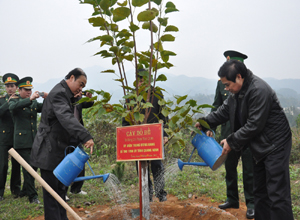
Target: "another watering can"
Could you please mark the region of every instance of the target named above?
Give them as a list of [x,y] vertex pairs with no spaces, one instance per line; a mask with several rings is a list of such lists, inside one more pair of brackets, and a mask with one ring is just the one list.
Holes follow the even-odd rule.
[[[89,159],[89,155],[85,153],[82,149],[78,147],[68,146],[65,150],[65,157],[58,166],[54,169],[53,173],[57,178],[60,182],[62,182],[65,186],[69,186],[72,182],[76,182],[86,180],[98,178],[103,178],[103,182],[105,183],[108,178],[110,174],[109,173],[102,175],[95,175],[90,165],[87,160]],[[77,177],[83,169],[86,161],[91,170],[94,176]],[[68,147],[71,147],[75,149],[72,153],[66,155],[66,151]]]
[[[184,165],[203,166],[208,166],[214,171],[218,169],[225,161],[227,157],[227,155],[225,155],[221,156],[222,152],[222,147],[216,142],[214,138],[210,137],[209,137],[202,131],[200,132],[203,134],[196,134],[192,135],[192,141],[191,141],[194,147],[194,148],[188,162],[184,162],[179,159],[178,160],[178,165],[181,171],[182,171]],[[196,148],[198,152],[198,155],[206,162],[190,162],[192,155]]]

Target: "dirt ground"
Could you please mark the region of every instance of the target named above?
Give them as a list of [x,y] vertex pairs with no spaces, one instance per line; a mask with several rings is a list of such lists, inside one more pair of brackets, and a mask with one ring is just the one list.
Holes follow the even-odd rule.
[[[225,211],[218,208],[219,203],[215,202],[210,198],[204,197],[199,197],[193,196],[193,198],[187,200],[183,200],[179,201],[178,198],[172,195],[168,195],[167,198],[168,200],[162,203],[158,202],[156,197],[150,206],[151,212],[150,219],[153,220],[192,220],[196,219],[207,220],[231,220],[235,219],[242,220],[246,220],[246,211],[247,209],[245,203],[241,203],[239,209],[228,209]],[[90,206],[86,208],[76,207],[77,208],[72,207],[79,216],[84,220],[123,220],[132,219],[137,220],[141,218],[139,217],[133,218],[132,213],[132,209],[139,209],[139,204],[135,203],[133,204],[129,204],[118,206],[113,206],[113,207],[104,205]],[[33,219],[31,218],[25,220],[42,220],[44,219],[43,215]],[[75,220],[75,218],[68,213],[69,220]]]

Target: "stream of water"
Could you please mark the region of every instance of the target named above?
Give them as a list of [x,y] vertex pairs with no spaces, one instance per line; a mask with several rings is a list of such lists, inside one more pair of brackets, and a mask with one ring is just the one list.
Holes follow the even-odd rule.
[[[105,183],[105,187],[107,188],[107,192],[111,200],[116,204],[113,208],[117,214],[117,219],[123,220],[127,220],[132,219],[131,215],[125,207],[128,202],[127,197],[125,190],[125,187],[122,187],[122,185],[118,179],[114,174],[110,174],[110,175],[106,182]],[[177,174],[181,171],[180,170],[177,163],[177,159],[173,159],[166,165],[164,171],[159,173],[161,174],[160,175],[156,177],[154,182],[155,192],[158,192],[164,189],[166,182],[170,183],[172,179],[175,179]],[[158,210],[154,213],[151,213],[151,216],[162,216],[162,212],[160,210],[164,209],[158,205],[154,203],[150,203],[150,210],[153,206],[160,207],[155,209]]]

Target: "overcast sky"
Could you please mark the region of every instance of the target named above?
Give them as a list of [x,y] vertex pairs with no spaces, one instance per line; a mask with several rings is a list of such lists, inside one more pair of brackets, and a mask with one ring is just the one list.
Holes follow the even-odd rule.
[[[179,32],[173,33],[176,38],[175,42],[165,44],[165,49],[177,52],[177,57],[171,57],[169,61],[176,66],[163,72],[179,75],[196,76],[217,79],[217,71],[224,61],[223,52],[230,49],[246,53],[248,57],[244,64],[256,74],[263,78],[270,77],[279,79],[288,78],[300,78],[300,71],[298,67],[300,60],[299,52],[300,48],[300,0],[253,0],[249,1],[233,0],[173,0],[179,11],[169,15],[169,24],[177,25]],[[82,5],[76,0],[53,0],[49,1],[33,0],[0,0],[0,75],[10,72],[15,73],[21,77],[32,76],[35,82],[44,82],[51,78],[62,78],[72,69],[76,67],[86,68],[93,66],[99,66],[109,69],[117,69],[111,65],[111,60],[92,55],[100,50],[99,42],[85,43],[89,39],[97,36],[101,33],[87,22],[93,11],[90,5]],[[133,68],[129,65],[127,69]]]

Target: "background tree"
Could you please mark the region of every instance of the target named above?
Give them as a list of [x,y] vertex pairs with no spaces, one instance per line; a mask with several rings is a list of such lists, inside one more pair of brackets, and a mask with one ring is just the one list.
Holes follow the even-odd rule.
[[[183,130],[200,132],[194,128],[193,116],[199,113],[203,113],[202,107],[212,107],[208,105],[198,105],[194,99],[186,100],[188,95],[180,96],[175,96],[173,101],[163,99],[161,95],[164,89],[155,85],[159,81],[166,81],[167,77],[163,74],[158,74],[158,70],[165,68],[170,68],[174,65],[169,62],[170,56],[175,56],[176,53],[165,48],[166,43],[175,42],[175,37],[171,34],[180,30],[174,25],[169,24],[168,14],[179,11],[173,2],[169,1],[165,3],[161,0],[126,0],[121,3],[116,0],[85,0],[79,2],[83,4],[90,4],[93,8],[92,18],[87,19],[92,26],[99,28],[100,35],[90,39],[88,42],[99,41],[101,50],[93,55],[100,56],[105,59],[111,59],[112,65],[116,66],[117,71],[110,69],[101,72],[104,73],[113,73],[118,77],[115,80],[120,82],[124,95],[123,97],[124,103],[110,104],[111,94],[104,91],[91,90],[91,92],[98,94],[92,98],[95,102],[92,111],[99,116],[109,113],[113,113],[116,121],[123,117],[132,125],[134,125],[146,123],[152,106],[153,97],[156,96],[159,100],[159,104],[162,108],[162,114],[170,119],[165,129],[169,136],[169,140],[168,144],[174,149],[184,147],[185,143],[183,139]],[[126,63],[131,63],[135,70],[135,81],[131,87],[125,69]],[[139,87],[138,69],[146,69],[146,71],[139,73],[143,78],[146,83]],[[143,35],[146,30],[148,34],[148,38],[137,39],[137,33]],[[146,50],[141,49],[145,43],[148,42]],[[87,98],[82,98],[81,102],[90,100]],[[207,127],[208,125],[201,121],[201,124]],[[145,108],[145,114],[140,113]]]
[[3,83],[2,76],[0,76],[0,96],[5,94],[6,93],[5,84]]

